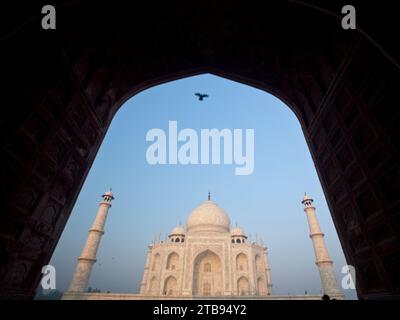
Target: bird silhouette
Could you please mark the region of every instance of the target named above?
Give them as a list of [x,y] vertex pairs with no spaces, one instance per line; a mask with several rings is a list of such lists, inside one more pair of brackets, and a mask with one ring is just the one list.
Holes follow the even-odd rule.
[[198,99],[201,101],[203,101],[203,99],[209,97],[208,94],[195,93],[196,96],[198,96]]

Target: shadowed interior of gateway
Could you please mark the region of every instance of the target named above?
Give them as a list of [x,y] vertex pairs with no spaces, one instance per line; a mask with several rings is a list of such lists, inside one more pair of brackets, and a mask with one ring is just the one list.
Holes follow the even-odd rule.
[[270,1],[264,11],[249,2],[235,5],[227,1],[205,2],[195,8],[190,4],[182,2],[176,7],[155,0],[142,3],[134,10],[128,10],[123,2],[113,7],[96,3],[96,15],[90,1],[60,2],[57,31],[49,34],[34,26],[35,8],[30,4],[18,9],[20,15],[8,28],[1,63],[6,108],[2,112],[0,124],[3,139],[1,143],[3,213],[1,217],[0,246],[0,289],[2,298],[32,299],[41,275],[41,269],[49,260],[60,236],[82,185],[113,117],[120,106],[131,96],[149,87],[186,76],[209,72],[268,91],[283,100],[298,117],[319,175],[346,258],[357,270],[357,290],[360,298],[398,298],[400,287],[399,199],[400,179],[399,156],[399,109],[394,107],[400,82],[399,57],[392,29],[399,26],[393,12],[383,3],[378,7],[356,0],[359,30],[343,30],[337,17],[328,12],[337,12],[341,6],[313,1]]

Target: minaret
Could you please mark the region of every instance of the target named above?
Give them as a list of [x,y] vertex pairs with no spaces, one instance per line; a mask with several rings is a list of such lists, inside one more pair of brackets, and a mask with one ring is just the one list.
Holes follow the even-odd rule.
[[102,235],[104,234],[104,227],[109,208],[111,207],[111,203],[114,198],[111,190],[102,195],[103,200],[99,204],[99,208],[96,217],[92,226],[89,230],[88,238],[77,263],[76,270],[71,281],[68,291],[73,292],[84,292],[88,283],[93,265],[96,261],[96,256]]
[[344,297],[338,289],[336,280],[333,268],[333,262],[327,250],[324,240],[324,234],[321,230],[316,216],[315,208],[313,205],[313,200],[310,196],[306,194],[303,199],[302,203],[305,207],[304,210],[307,216],[310,232],[310,237],[312,240],[315,254],[316,258],[316,264],[318,267],[320,275],[322,285],[323,293],[327,295],[331,298],[333,297],[338,298]]

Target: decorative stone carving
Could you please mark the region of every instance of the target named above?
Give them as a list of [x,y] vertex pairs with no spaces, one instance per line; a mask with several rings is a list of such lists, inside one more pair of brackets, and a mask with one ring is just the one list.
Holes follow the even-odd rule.
[[31,213],[36,206],[39,200],[40,196],[40,195],[39,191],[32,187],[26,186],[16,197],[14,203],[14,205]]

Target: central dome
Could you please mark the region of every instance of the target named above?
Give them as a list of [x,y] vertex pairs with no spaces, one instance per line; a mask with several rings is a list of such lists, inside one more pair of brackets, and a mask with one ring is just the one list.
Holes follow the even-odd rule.
[[228,216],[223,209],[218,206],[214,201],[208,200],[203,203],[192,211],[188,219],[187,226],[188,232],[198,232],[196,231],[205,232],[229,232],[230,228],[230,220]]

